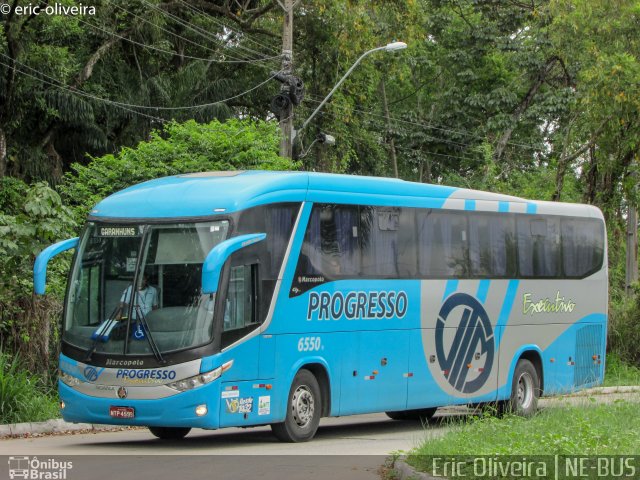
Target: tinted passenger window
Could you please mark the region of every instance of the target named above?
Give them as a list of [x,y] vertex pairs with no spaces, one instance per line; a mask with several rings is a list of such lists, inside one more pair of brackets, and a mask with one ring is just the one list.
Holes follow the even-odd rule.
[[323,276],[330,279],[359,274],[360,253],[358,244],[359,230],[358,208],[350,206],[323,205],[314,207],[306,233],[299,262],[298,269],[301,273],[313,276]]
[[602,222],[598,220],[586,219],[562,219],[562,248],[564,275],[568,277],[582,277],[592,273],[601,268],[603,259],[604,231]]
[[425,277],[434,277],[455,278],[464,276],[468,274],[467,247],[467,215],[447,212],[440,212],[433,210],[419,210],[417,216],[417,237],[419,261],[419,275]]
[[519,272],[521,277],[541,277],[545,278],[560,277],[561,273],[560,248],[560,219],[556,217],[527,216],[523,215],[517,218],[517,235]]
[[410,267],[409,265],[400,265],[405,249],[410,247],[400,234],[406,228],[411,228],[411,222],[407,225],[401,225],[402,209],[398,208],[370,207],[361,207],[361,227],[362,271],[363,275],[373,277],[384,277],[397,278],[401,276],[406,276]]
[[508,215],[478,213],[469,216],[469,246],[470,272],[472,276],[487,277],[514,277],[516,272],[515,259],[516,255],[515,240],[515,222],[513,217]]

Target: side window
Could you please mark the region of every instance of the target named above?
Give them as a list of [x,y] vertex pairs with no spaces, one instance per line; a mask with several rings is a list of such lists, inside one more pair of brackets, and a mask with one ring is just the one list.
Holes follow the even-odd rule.
[[468,237],[467,216],[463,214],[436,211],[432,210],[420,210],[417,215],[417,223],[419,258],[419,275],[424,277],[457,278],[465,276],[468,272],[467,249]]
[[545,278],[560,277],[561,273],[560,269],[561,265],[560,258],[560,219],[555,217],[531,216],[522,215],[517,218],[518,263],[520,276],[525,277],[536,277]]
[[256,312],[255,303],[256,292],[255,285],[257,265],[245,265],[231,268],[229,284],[225,306],[224,321],[223,331],[227,331],[246,327],[256,322]]
[[79,277],[79,285],[75,294],[77,295],[76,303],[77,307],[74,309],[75,325],[97,325],[101,320],[100,310],[101,286],[101,264],[97,263],[93,264],[83,265]]
[[487,277],[514,277],[516,270],[515,259],[516,255],[515,240],[515,222],[512,216],[501,214],[493,214],[474,213],[469,215],[469,246],[470,272],[472,276]]
[[562,245],[563,267],[564,275],[568,277],[583,277],[598,270],[602,265],[604,249],[604,229],[601,221],[590,219],[578,219],[562,218]]
[[259,325],[258,320],[257,298],[258,290],[258,264],[232,266],[230,272],[227,293],[224,305],[222,343],[223,348],[245,335]]
[[353,275],[358,275],[360,271],[360,252],[359,245],[360,225],[357,206],[317,205],[313,210],[305,236],[298,265],[298,276],[322,276],[328,279],[333,279]]
[[413,209],[392,207],[360,207],[362,267],[362,274],[367,277],[412,278],[416,276],[416,260],[415,229]]
[[296,217],[301,204],[293,203],[282,203],[256,207],[243,211],[239,216],[236,235],[264,232],[268,235],[265,240],[238,252],[233,258],[232,266],[247,265],[258,263],[260,267],[258,282],[259,297],[258,302],[258,322],[265,321],[270,306],[279,274],[291,236]]

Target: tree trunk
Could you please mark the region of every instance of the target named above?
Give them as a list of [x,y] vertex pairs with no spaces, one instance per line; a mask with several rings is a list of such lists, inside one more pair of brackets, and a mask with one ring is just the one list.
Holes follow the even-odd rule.
[[516,108],[512,114],[510,125],[500,138],[496,147],[494,156],[496,161],[500,161],[513,132],[523,113],[527,110],[537,93],[539,89],[546,80],[547,76],[552,70],[554,66],[560,59],[557,57],[552,57],[547,61],[542,69],[538,73],[527,93],[520,103]]
[[569,161],[567,154],[568,147],[571,127],[571,124],[568,125],[564,138],[562,151],[558,161],[555,184],[556,185],[555,190],[552,196],[552,201],[558,201],[560,200],[564,184],[564,181]]
[[0,127],[0,178],[3,178],[5,176],[7,164],[7,150],[6,135],[4,129]]
[[595,198],[597,185],[598,173],[598,169],[596,157],[595,152],[595,146],[591,146],[589,150],[589,164],[588,169],[585,176],[586,184],[586,188],[583,195],[583,202],[586,203],[592,204],[595,202]]
[[628,209],[626,253],[626,272],[625,293],[629,296],[633,295],[633,290],[632,285],[638,281],[638,213],[635,206],[631,202]]

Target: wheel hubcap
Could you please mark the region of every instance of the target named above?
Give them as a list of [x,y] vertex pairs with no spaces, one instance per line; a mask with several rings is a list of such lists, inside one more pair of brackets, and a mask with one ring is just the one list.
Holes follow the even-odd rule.
[[517,387],[517,397],[518,407],[524,411],[530,407],[533,400],[533,380],[530,374],[525,372],[520,375],[518,380]]
[[315,401],[312,393],[307,385],[300,385],[295,391],[292,397],[291,404],[292,415],[297,425],[303,428],[307,426],[311,421],[313,419],[315,407]]

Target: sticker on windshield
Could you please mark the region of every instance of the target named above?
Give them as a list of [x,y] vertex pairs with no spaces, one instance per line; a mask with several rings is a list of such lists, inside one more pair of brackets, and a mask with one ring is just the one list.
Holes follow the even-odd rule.
[[139,236],[142,232],[142,227],[126,226],[119,227],[117,226],[100,226],[97,232],[97,236],[102,237],[134,237]]
[[132,338],[136,340],[144,340],[145,338],[145,333],[143,328],[141,322],[136,322],[135,326],[132,332]]

